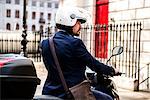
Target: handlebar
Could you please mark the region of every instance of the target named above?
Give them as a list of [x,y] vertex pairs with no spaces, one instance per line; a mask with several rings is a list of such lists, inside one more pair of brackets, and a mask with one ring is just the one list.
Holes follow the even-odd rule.
[[122,74],[126,74],[125,73],[119,72],[114,75],[115,76],[121,76]]

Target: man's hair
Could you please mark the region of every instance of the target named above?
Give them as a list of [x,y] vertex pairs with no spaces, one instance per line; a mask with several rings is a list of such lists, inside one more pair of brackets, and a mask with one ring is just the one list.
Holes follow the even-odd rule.
[[71,26],[67,26],[59,24],[56,24],[56,27],[59,29],[65,30],[67,32],[71,34],[72,34],[73,31],[72,30],[73,27]]

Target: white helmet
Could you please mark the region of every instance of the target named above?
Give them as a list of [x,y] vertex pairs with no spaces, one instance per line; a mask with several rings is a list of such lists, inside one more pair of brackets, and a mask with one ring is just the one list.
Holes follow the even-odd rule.
[[78,19],[81,23],[85,23],[86,22],[86,18],[84,16],[84,9],[75,7],[67,7],[65,8],[59,8],[56,14],[56,20],[55,18],[56,24],[59,24],[67,26],[74,26]]

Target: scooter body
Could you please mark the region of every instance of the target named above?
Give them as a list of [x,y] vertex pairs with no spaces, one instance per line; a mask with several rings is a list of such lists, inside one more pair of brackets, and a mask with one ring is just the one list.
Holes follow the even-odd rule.
[[105,76],[100,75],[102,74],[87,73],[89,72],[85,73],[88,74],[88,77],[91,83],[91,86],[96,90],[100,91],[109,95],[115,100],[119,100],[119,96],[117,92],[117,88],[115,84],[111,78],[109,76],[109,78]]

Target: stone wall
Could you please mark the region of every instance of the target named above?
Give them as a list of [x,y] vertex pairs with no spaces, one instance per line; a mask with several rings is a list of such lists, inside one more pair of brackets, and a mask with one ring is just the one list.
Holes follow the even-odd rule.
[[[141,49],[140,67],[142,70],[140,72],[140,79],[144,80],[147,76],[150,76],[150,75],[146,75],[149,74],[148,72],[149,71],[144,69],[147,69],[146,63],[147,65],[150,61],[150,29],[150,0],[109,0],[109,22],[117,23],[124,22],[141,22],[142,24],[141,41],[141,45],[140,49]],[[144,84],[143,82],[141,86]],[[145,85],[147,84],[146,82]],[[149,81],[150,83],[150,80]]]

